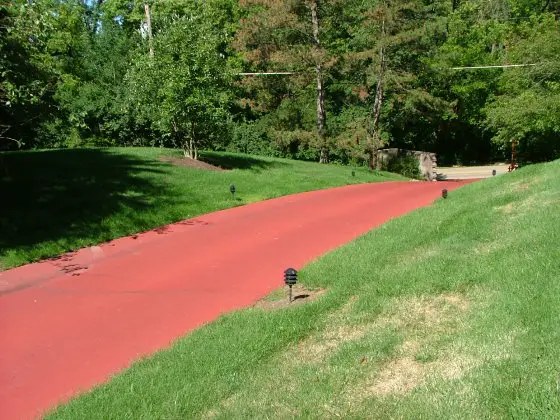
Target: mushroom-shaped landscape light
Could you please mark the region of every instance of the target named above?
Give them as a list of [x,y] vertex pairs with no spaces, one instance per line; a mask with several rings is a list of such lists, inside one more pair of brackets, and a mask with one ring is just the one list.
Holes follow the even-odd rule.
[[289,268],[284,271],[284,280],[285,284],[289,286],[289,302],[292,302],[292,288],[297,282],[297,272],[294,268]]

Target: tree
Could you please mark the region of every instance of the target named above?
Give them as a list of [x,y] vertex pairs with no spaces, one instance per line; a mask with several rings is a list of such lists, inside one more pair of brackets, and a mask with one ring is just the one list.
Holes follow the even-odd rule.
[[[507,143],[492,141],[497,126],[488,124],[486,106],[492,99],[493,95],[499,92],[502,78],[521,74],[523,70],[512,68],[450,70],[454,67],[491,66],[526,63],[526,59],[519,55],[512,54],[516,44],[520,38],[520,29],[531,21],[530,16],[540,16],[544,3],[540,0],[491,0],[483,2],[475,0],[462,0],[459,5],[446,19],[445,42],[439,47],[436,55],[430,59],[431,66],[435,71],[432,92],[453,104],[453,114],[443,121],[438,131],[436,149],[439,153],[439,160],[446,163],[467,162],[482,162],[497,159],[508,151]],[[533,43],[533,48],[541,49],[541,45]],[[501,108],[506,114],[510,108]]]
[[377,149],[389,141],[390,117],[386,114],[383,131],[382,126],[383,109],[396,109],[423,114],[430,112],[442,113],[449,107],[445,101],[435,97],[419,83],[419,77],[428,70],[422,60],[422,54],[426,54],[434,45],[430,35],[430,24],[436,28],[437,18],[446,10],[440,3],[420,0],[407,2],[393,0],[354,2],[355,17],[352,33],[351,50],[347,55],[349,71],[362,75],[361,86],[357,86],[357,91],[370,107],[369,115],[366,119],[366,147],[368,158],[368,166],[372,169],[377,168]]
[[[320,150],[319,161],[323,163],[329,162],[329,142],[327,136],[327,114],[325,102],[326,91],[325,84],[325,72],[334,62],[332,55],[322,39],[324,26],[323,21],[328,19],[334,8],[340,6],[339,1],[301,0],[245,0],[240,3],[248,10],[246,18],[242,20],[241,27],[237,35],[236,44],[238,51],[242,52],[249,67],[257,71],[269,72],[280,71],[291,71],[297,74],[293,81],[281,82],[299,89],[306,89],[310,82],[309,74],[315,74],[315,135]],[[255,83],[261,88],[266,87],[270,80],[256,79]],[[303,134],[306,127],[298,127],[299,131]],[[273,105],[278,106],[278,102],[273,100]],[[278,79],[273,79],[273,83],[278,83]]]
[[136,50],[139,40],[132,36],[120,25],[112,20],[108,21],[102,17],[96,22],[97,30],[91,36],[87,36],[77,52],[79,62],[73,72],[72,77],[66,76],[58,86],[55,97],[60,107],[59,117],[65,121],[69,131],[66,137],[72,137],[72,129],[77,133],[76,144],[110,145],[118,142],[126,144],[133,137],[140,137],[131,135],[131,130],[140,131],[138,127],[132,128],[126,111],[126,103],[128,95],[125,83],[125,76],[130,66],[132,53]]
[[179,17],[161,18],[166,23],[160,23],[158,33],[154,35],[154,56],[139,54],[128,76],[130,111],[134,112],[136,120],[140,123],[149,122],[153,130],[161,134],[163,141],[169,140],[173,144],[183,148],[186,157],[197,159],[199,148],[217,141],[229,118],[228,110],[231,100],[231,84],[233,71],[227,56],[222,50],[227,43],[228,34],[218,30],[213,24],[213,11],[210,7],[199,4],[203,12]]
[[498,90],[485,108],[486,118],[486,126],[496,133],[494,140],[503,147],[508,147],[512,141],[519,142],[521,152],[527,160],[535,161],[552,159],[560,157],[560,61],[560,25],[553,15],[546,15],[540,18],[536,17],[521,26],[511,37],[510,41],[513,45],[509,50],[509,58],[516,63],[536,64],[536,65],[504,71],[501,76]]
[[31,128],[36,126],[47,117],[51,110],[50,98],[54,85],[53,79],[54,73],[52,68],[45,63],[45,53],[49,36],[52,30],[52,26],[45,8],[33,2],[15,1],[13,2],[0,4],[0,144],[7,148],[15,146],[29,145],[36,132]]

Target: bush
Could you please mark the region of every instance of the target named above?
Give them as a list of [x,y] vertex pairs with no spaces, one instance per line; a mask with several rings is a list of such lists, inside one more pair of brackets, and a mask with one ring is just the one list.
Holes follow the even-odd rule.
[[393,159],[389,161],[385,169],[390,172],[397,173],[410,178],[415,179],[423,179],[419,167],[419,162],[415,157],[411,156],[400,155]]
[[226,148],[227,151],[232,152],[257,155],[266,156],[274,156],[274,150],[266,132],[259,124],[253,122],[251,123],[241,123],[232,125],[232,132],[231,139]]

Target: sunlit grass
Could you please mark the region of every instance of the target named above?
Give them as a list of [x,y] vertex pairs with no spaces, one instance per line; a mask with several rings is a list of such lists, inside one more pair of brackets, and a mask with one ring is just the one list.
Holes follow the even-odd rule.
[[[397,175],[381,172],[371,172],[366,169],[224,153],[205,153],[204,158],[234,170],[217,172],[175,166],[157,160],[162,156],[181,156],[180,152],[167,149],[147,148],[116,148],[112,149],[80,149],[3,153],[0,177],[0,188],[2,199],[0,207],[0,269],[12,267],[123,236],[214,211],[293,193],[357,183],[405,179]],[[229,191],[230,184],[235,184],[237,192],[233,198]]]

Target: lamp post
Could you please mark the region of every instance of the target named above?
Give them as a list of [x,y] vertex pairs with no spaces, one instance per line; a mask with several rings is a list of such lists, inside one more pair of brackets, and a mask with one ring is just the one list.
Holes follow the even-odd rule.
[[446,199],[448,195],[448,191],[447,189],[443,189],[442,192],[442,198]]
[[285,284],[289,286],[289,301],[291,304],[292,300],[292,288],[297,282],[297,272],[294,268],[289,268],[284,271],[284,280]]
[[235,185],[231,184],[229,188],[232,195],[233,198],[236,191]]

